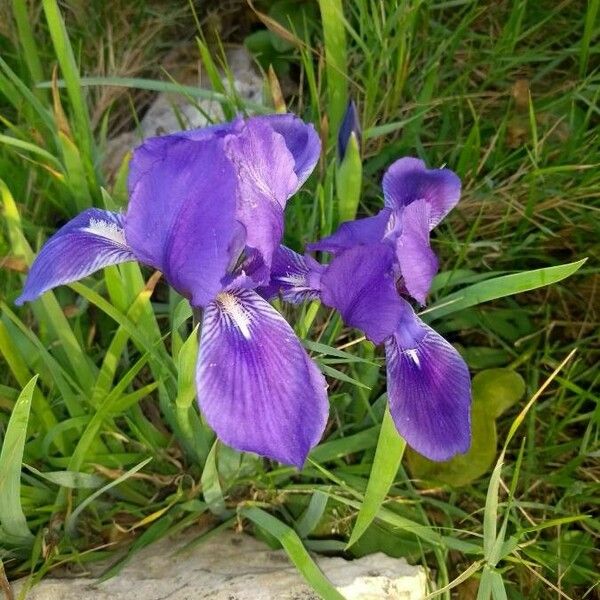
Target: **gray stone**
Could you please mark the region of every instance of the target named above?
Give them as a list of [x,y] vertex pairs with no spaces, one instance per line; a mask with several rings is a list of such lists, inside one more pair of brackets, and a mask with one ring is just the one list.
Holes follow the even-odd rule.
[[[182,94],[161,93],[157,97],[144,116],[140,124],[143,138],[171,133],[185,129],[192,129],[224,121],[224,115],[220,103],[214,100],[200,99],[194,101]],[[221,76],[221,81],[225,88],[236,93],[241,98],[257,104],[262,103],[263,97],[263,80],[254,66],[251,56],[244,47],[229,48],[226,53],[227,62],[231,77],[231,82],[225,72]],[[198,83],[199,87],[211,87],[201,79]]]
[[[208,99],[194,99],[182,94],[165,92],[157,95],[140,122],[139,131],[127,132],[108,140],[103,159],[103,171],[110,177],[114,177],[127,153],[145,138],[171,133],[185,129],[193,129],[224,121],[225,117],[220,102]],[[226,73],[221,73],[221,80],[226,90],[232,91],[231,87],[239,97],[255,104],[262,104],[264,83],[261,75],[255,66],[252,57],[244,47],[231,47],[226,50],[226,58],[229,69],[229,78]],[[198,72],[196,80],[183,80],[184,84],[210,90],[210,82]]]
[[[183,547],[195,537],[190,533],[160,541],[137,553],[117,576],[102,582],[90,577],[79,576],[67,579],[46,579],[26,593],[27,600],[222,600],[318,600],[318,596],[304,581],[282,550],[273,551],[252,537],[232,532],[225,532],[187,550]],[[426,594],[426,578],[423,568],[410,566],[402,559],[394,559],[379,553],[351,561],[340,558],[315,557],[320,567],[345,598],[352,600],[422,600]],[[15,599],[24,588],[25,579],[14,584]]]

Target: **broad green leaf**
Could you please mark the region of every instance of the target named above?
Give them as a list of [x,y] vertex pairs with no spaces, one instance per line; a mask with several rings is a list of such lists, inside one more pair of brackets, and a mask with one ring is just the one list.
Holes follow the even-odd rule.
[[329,123],[330,138],[335,140],[348,102],[348,85],[345,25],[342,0],[319,0],[325,50],[327,93],[328,100],[327,104]]
[[259,527],[277,539],[288,555],[291,560],[306,580],[324,600],[344,600],[344,598],[335,588],[324,575],[306,550],[296,532],[279,520],[261,509],[256,507],[243,507],[240,511],[241,515],[249,519]]
[[406,445],[405,441],[398,433],[388,408],[386,407],[367,488],[362,504],[347,547],[351,546],[357,541],[370,525],[380,509],[390,488],[394,481],[402,459]]
[[36,374],[26,385],[19,396],[12,413],[5,433],[0,454],[0,541],[3,537],[7,542],[27,545],[32,543],[34,538],[29,529],[21,504],[21,471],[31,403],[38,376]]
[[587,259],[583,259],[572,263],[502,276],[480,282],[448,295],[428,309],[423,315],[424,320],[429,322],[457,311],[496,299],[528,291],[556,283],[572,275],[585,263]]
[[507,368],[497,368],[485,370],[479,373],[472,379],[472,386],[474,401],[478,401],[485,404],[490,416],[498,417],[523,397],[525,390],[525,383],[523,379],[519,374],[512,370]]

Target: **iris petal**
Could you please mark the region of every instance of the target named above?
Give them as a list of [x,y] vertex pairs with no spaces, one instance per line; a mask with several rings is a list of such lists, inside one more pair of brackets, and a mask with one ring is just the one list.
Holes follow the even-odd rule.
[[225,291],[206,308],[203,321],[196,380],[200,407],[207,421],[223,442],[241,451],[253,452],[301,468],[310,449],[319,441],[326,423],[328,412],[325,380],[306,352],[290,326],[277,311],[252,290],[235,289]]
[[416,316],[409,304],[404,302],[403,317],[396,333],[386,341],[387,375],[388,396],[391,414],[399,432],[416,451],[434,461],[444,461],[469,449],[471,437],[470,419],[471,391],[469,372],[466,364],[453,346]]
[[271,271],[271,277],[269,285],[258,289],[259,294],[268,299],[280,295],[283,300],[294,304],[319,298],[320,294],[320,279],[325,267],[309,256],[303,256],[284,246],[280,246],[273,255],[273,261]]
[[291,114],[274,114],[255,117],[254,119],[268,124],[274,131],[282,136],[289,151],[292,155],[294,160],[294,168],[297,178],[297,184],[293,194],[304,183],[313,170],[320,156],[321,145],[319,137],[313,126],[305,123],[299,118]]
[[423,305],[425,301],[433,279],[438,269],[438,260],[430,246],[429,237],[429,220],[430,206],[423,200],[417,200],[403,209],[402,216],[402,228],[401,233],[396,242],[396,253],[405,287],[412,297]]
[[130,201],[125,221],[125,231],[128,242],[141,261],[163,271],[169,283],[196,306],[204,306],[213,299],[222,287],[222,280],[232,260],[232,254],[239,244],[241,226],[235,220],[236,199],[238,190],[236,175],[230,161],[224,153],[221,140],[213,139],[194,141],[177,136],[166,136],[162,138],[154,138],[136,149],[131,162],[129,183]]
[[361,329],[371,341],[377,344],[381,343],[396,330],[398,322],[401,316],[402,302],[396,291],[392,267],[394,259],[393,249],[387,244],[380,243],[367,246],[357,246],[335,257],[321,277],[321,298],[324,304],[339,311],[347,325]]
[[337,254],[354,247],[360,245],[374,244],[384,239],[389,225],[392,212],[390,208],[384,208],[375,216],[355,220],[342,223],[335,233],[314,243],[308,244],[307,247],[310,251],[322,251]]
[[34,300],[43,293],[59,285],[70,283],[78,280],[104,267],[137,259],[125,241],[123,215],[99,209],[88,209],[70,221],[56,232],[44,245],[30,268],[23,292],[15,302],[18,305]]
[[457,175],[449,169],[427,169],[423,161],[415,158],[405,157],[394,162],[385,173],[383,180],[383,186],[385,205],[393,209],[399,209],[423,198],[430,207],[429,226],[432,230],[459,201],[461,189],[461,182]]
[[274,131],[266,122],[252,120],[247,123],[245,128],[239,134],[225,137],[225,151],[234,167],[239,185],[239,194],[237,200],[236,218],[246,227],[246,243],[248,247],[256,249],[261,253],[265,265],[269,268],[273,253],[280,243],[283,232],[283,213],[287,200],[297,190],[298,178],[294,171],[294,158],[288,149],[282,136]]

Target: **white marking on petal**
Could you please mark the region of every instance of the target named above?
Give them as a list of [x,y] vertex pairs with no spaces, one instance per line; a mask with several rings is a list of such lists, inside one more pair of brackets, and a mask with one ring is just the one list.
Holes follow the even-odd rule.
[[405,351],[405,352],[414,363],[416,366],[420,368],[420,361],[417,350],[415,349],[409,349]]
[[115,222],[92,218],[91,218],[87,227],[80,228],[83,231],[110,240],[119,245],[126,246],[126,242],[123,228],[119,227]]
[[288,273],[284,276],[280,277],[275,277],[276,281],[289,284],[294,287],[306,288],[307,286],[306,278],[304,274],[298,274]]
[[216,300],[222,308],[226,315],[230,318],[240,331],[243,337],[248,340],[251,338],[250,326],[251,318],[248,313],[235,295],[223,291],[222,293],[218,294]]

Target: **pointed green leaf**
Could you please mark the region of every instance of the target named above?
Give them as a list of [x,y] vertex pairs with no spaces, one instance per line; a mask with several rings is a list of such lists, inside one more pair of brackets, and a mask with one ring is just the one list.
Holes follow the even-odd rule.
[[371,471],[364,499],[359,512],[347,547],[352,546],[368,528],[379,511],[394,480],[401,462],[406,445],[405,441],[398,433],[388,408],[386,407]]

